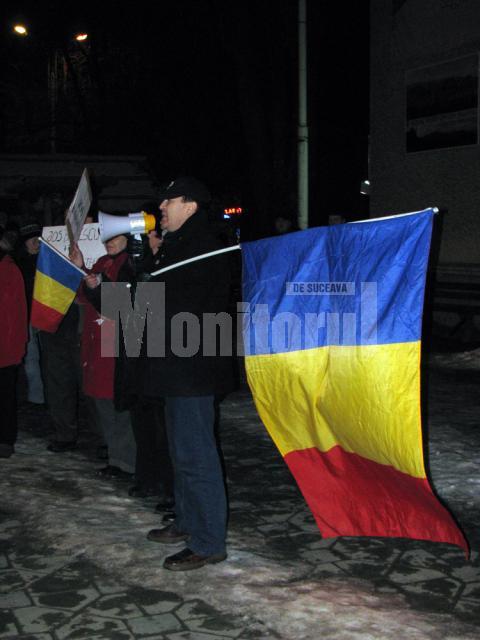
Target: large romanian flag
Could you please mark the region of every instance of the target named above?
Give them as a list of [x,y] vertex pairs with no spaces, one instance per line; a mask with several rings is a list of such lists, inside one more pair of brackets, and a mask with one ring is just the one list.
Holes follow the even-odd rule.
[[452,543],[468,550],[467,542],[452,518],[433,493],[426,475],[423,456],[420,399],[420,364],[422,312],[433,215],[432,210],[366,222],[315,228],[279,237],[242,244],[245,358],[248,381],[260,416],[299,485],[323,536],[377,536],[404,537]]
[[46,332],[55,332],[74,299],[80,283],[85,273],[43,239],[40,244],[40,250],[37,262],[37,268],[35,276],[31,315],[31,325]]

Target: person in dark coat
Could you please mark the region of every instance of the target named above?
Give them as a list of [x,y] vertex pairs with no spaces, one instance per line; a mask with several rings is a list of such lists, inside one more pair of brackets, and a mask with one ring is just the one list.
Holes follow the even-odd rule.
[[[226,498],[222,469],[214,431],[215,413],[215,397],[230,392],[233,387],[233,371],[231,353],[231,338],[220,342],[226,354],[220,355],[215,331],[204,330],[208,321],[227,310],[230,284],[229,261],[223,256],[216,256],[173,269],[152,278],[149,284],[156,283],[155,295],[165,296],[165,357],[147,357],[141,361],[143,392],[145,396],[165,399],[165,414],[167,433],[174,470],[175,521],[166,527],[149,531],[148,539],[164,544],[175,544],[184,540],[187,546],[178,553],[166,558],[164,568],[182,572],[226,559]],[[186,259],[222,248],[222,243],[211,233],[204,207],[210,200],[210,194],[204,185],[194,178],[182,177],[172,182],[161,196],[161,227],[165,235],[155,266],[159,269]],[[222,318],[228,333],[229,317],[226,313]],[[160,336],[149,336],[147,331],[145,336],[147,344]]]
[[[116,393],[116,398],[127,400],[130,411],[133,431],[136,443],[135,485],[130,488],[128,494],[133,497],[159,496],[161,500],[157,506],[157,512],[163,513],[164,517],[172,518],[172,511],[174,505],[173,492],[173,471],[168,446],[165,423],[163,398],[145,397],[142,389],[135,393],[136,386],[135,382],[138,359],[127,359],[123,352],[116,371],[117,378],[123,378]],[[154,230],[148,234],[148,246],[139,266],[143,272],[147,274],[155,270],[155,265],[163,240],[162,236]],[[120,349],[123,349],[123,340],[120,340]]]
[[27,327],[27,307],[22,274],[10,255],[14,247],[5,233],[0,228],[0,307],[1,311],[0,318],[0,404],[2,412],[2,418],[0,422],[0,458],[10,457],[14,452],[14,447],[18,434],[16,398],[16,386],[18,367],[25,353],[28,336]]

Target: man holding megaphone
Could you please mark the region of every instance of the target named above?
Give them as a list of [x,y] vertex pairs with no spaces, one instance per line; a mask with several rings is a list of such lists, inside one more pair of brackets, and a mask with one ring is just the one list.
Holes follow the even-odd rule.
[[[175,504],[176,520],[162,529],[153,529],[147,534],[150,540],[167,545],[185,542],[186,548],[165,559],[164,568],[176,571],[191,570],[226,559],[226,501],[224,481],[214,430],[215,417],[214,398],[233,389],[232,356],[204,354],[212,352],[203,335],[196,353],[186,355],[182,350],[186,338],[188,343],[188,323],[184,324],[179,345],[178,332],[172,331],[172,319],[180,317],[196,318],[201,328],[204,314],[215,314],[226,311],[229,297],[230,275],[229,261],[223,254],[179,267],[152,277],[150,282],[164,285],[166,346],[164,357],[144,357],[139,360],[137,382],[144,397],[164,398],[166,426],[174,472]],[[208,189],[196,178],[182,177],[170,183],[161,196],[159,226],[165,239],[156,257],[155,268],[159,269],[221,248],[222,244],[209,227],[206,208],[211,198]],[[144,345],[148,339],[146,324],[143,339]]]

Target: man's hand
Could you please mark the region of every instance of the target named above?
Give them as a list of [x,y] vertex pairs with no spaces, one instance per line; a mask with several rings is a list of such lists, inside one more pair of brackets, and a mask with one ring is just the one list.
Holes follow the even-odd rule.
[[84,258],[82,253],[77,243],[73,243],[70,247],[69,256],[70,260],[79,268],[84,268]]

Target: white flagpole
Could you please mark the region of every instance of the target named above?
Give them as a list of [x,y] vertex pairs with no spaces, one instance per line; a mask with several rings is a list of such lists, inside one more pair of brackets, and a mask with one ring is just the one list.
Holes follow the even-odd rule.
[[355,224],[368,222],[388,220],[391,219],[403,217],[414,215],[425,212],[430,209],[432,210],[434,214],[438,214],[440,210],[436,207],[432,207],[419,211],[412,212],[401,214],[399,214],[371,219],[362,220],[349,222],[349,224]]
[[80,268],[71,261],[68,257],[63,254],[51,244],[43,238],[39,236],[39,240],[46,245],[52,250],[60,257],[67,262],[77,270],[85,276],[87,276],[87,273]]
[[150,276],[155,276],[176,268],[187,264],[221,254],[235,250],[240,249],[242,245],[238,244],[233,246],[210,252],[199,255],[173,264],[151,273]]
[[[241,244],[233,245],[233,246],[210,252],[193,257],[173,264],[151,273],[150,275],[153,276],[159,275],[168,271],[187,264],[235,250],[241,249]],[[369,219],[352,222],[348,224],[356,224],[377,221],[387,220],[402,217],[414,215],[429,209],[425,210],[389,216],[373,219]],[[432,207],[433,214],[437,214],[439,212],[438,208]]]

